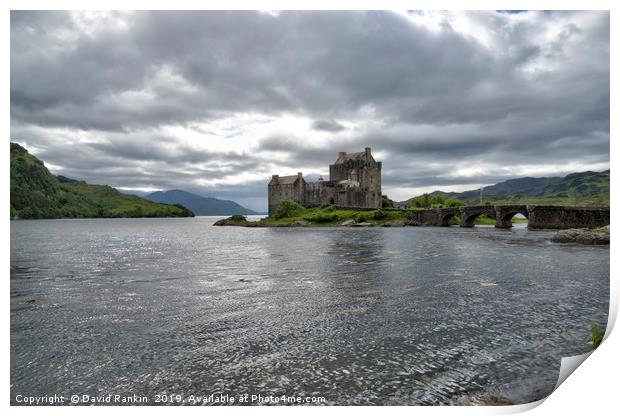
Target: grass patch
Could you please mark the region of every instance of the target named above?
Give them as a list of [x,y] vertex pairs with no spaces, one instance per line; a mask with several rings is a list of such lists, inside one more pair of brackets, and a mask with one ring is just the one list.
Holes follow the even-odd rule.
[[496,223],[496,219],[485,214],[482,214],[475,219],[474,222],[475,225],[495,225]]
[[489,202],[493,205],[513,205],[517,204],[530,205],[551,205],[572,206],[597,207],[601,206],[608,207],[610,204],[610,194],[608,190],[592,196],[573,197],[561,195],[545,197],[522,197],[495,199],[491,199]]
[[237,222],[247,222],[247,218],[244,216],[239,214],[235,214],[228,218],[232,221]]
[[332,205],[313,208],[304,208],[293,202],[297,206],[287,203],[285,209],[280,210],[281,205],[273,216],[262,219],[261,221],[267,224],[289,224],[298,221],[307,221],[317,225],[327,225],[334,224],[349,220],[354,220],[357,222],[369,222],[379,224],[396,220],[408,220],[408,211],[385,211],[381,210],[367,211],[349,210],[339,209]]
[[602,343],[605,333],[605,329],[600,325],[596,323],[592,323],[590,330],[590,333],[588,339],[588,343],[595,349]]

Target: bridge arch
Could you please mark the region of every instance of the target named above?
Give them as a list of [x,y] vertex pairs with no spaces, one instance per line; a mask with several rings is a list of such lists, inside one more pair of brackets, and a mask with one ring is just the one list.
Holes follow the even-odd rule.
[[450,220],[455,216],[460,216],[460,212],[459,208],[453,208],[441,208],[437,209],[437,225],[444,226],[450,226]]
[[527,220],[528,216],[528,212],[526,211],[523,212],[519,211],[513,211],[503,215],[502,217],[496,216],[496,222],[506,226],[502,228],[508,228],[512,227],[512,219],[515,215],[519,214],[523,215]]
[[444,213],[440,214],[440,216],[439,221],[441,226],[451,226],[450,221],[454,216],[458,216],[458,213],[453,213]]
[[495,207],[491,206],[474,206],[470,207],[461,207],[461,220],[460,227],[474,227],[474,222],[480,215],[485,214],[492,218],[496,218],[496,212]]
[[521,214],[529,219],[529,212],[526,205],[513,205],[509,206],[496,206],[496,228],[512,228],[512,220],[513,216],[517,214]]
[[466,217],[462,217],[460,225],[462,227],[474,227],[475,225],[475,220],[480,216],[487,213],[483,212],[478,212],[470,215]]

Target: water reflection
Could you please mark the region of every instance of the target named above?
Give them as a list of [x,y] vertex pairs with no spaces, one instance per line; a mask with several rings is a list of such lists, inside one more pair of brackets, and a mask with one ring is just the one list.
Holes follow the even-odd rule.
[[489,228],[256,229],[213,227],[211,218],[186,219],[47,221],[19,221],[11,224],[11,372],[12,394],[53,394],[59,390],[93,394],[97,392],[152,394],[167,392],[206,394],[321,395],[334,404],[460,404],[474,393],[491,389],[520,402],[536,399],[556,382],[560,357],[586,352],[585,336],[591,321],[606,322],[609,287],[609,248],[561,246],[548,244],[548,232],[531,233],[521,227],[508,231]]

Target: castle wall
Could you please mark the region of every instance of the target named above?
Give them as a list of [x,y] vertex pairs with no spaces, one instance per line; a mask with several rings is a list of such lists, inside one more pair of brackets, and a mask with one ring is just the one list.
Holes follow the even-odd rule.
[[369,191],[381,194],[381,169],[382,165],[381,162],[371,162],[366,166],[364,166],[359,169],[360,186],[365,189]]
[[330,174],[330,181],[305,182],[300,172],[296,178],[290,176],[280,178],[275,174],[268,186],[268,203],[269,215],[274,214],[282,199],[291,199],[306,207],[312,207],[333,204],[342,207],[380,209],[382,204],[381,185],[381,173],[382,163],[374,160],[370,153],[370,148],[366,148],[364,152],[349,154],[341,152],[337,161],[329,166]]
[[305,194],[305,207],[311,207],[320,206],[328,204],[335,204],[336,200],[335,193],[335,186],[329,181],[318,181],[316,182],[312,182],[306,183]]
[[330,181],[336,183],[341,181],[350,179],[352,177],[356,178],[359,183],[361,188],[373,191],[374,192],[381,192],[381,173],[382,163],[373,161],[367,162],[359,160],[349,160],[344,163],[330,165]]
[[381,193],[374,192],[355,187],[347,188],[340,190],[336,193],[336,205],[344,207],[359,208],[370,208],[377,209],[381,208],[382,202]]
[[379,199],[381,202],[382,196],[382,177],[381,173],[382,167],[382,162],[376,162],[376,169],[372,173],[372,179],[369,188],[374,192],[379,194]]
[[282,199],[292,199],[305,207],[305,181],[301,179],[292,184],[270,183],[268,187],[268,214],[271,215],[276,211]]
[[329,166],[329,177],[331,182],[337,183],[341,181],[349,179],[349,174],[352,168],[352,166],[348,164],[334,164]]
[[276,210],[279,205],[281,200],[285,198],[293,198],[294,192],[293,185],[288,185],[276,184],[274,185],[269,185],[268,190],[268,214],[271,216]]

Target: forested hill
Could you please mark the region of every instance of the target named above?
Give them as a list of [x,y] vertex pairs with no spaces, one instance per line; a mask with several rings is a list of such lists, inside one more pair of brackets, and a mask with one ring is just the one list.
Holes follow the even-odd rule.
[[110,186],[102,185],[93,185],[63,177],[57,177],[51,174],[42,161],[29,154],[27,150],[18,144],[10,142],[10,212],[11,218],[31,219],[48,218],[86,218],[109,217],[185,217],[194,216],[191,211],[180,205],[171,205],[155,203],[132,195],[123,194]]
[[[609,206],[610,196],[610,170],[599,172],[590,171],[570,174],[564,177],[541,177],[537,178],[527,177],[508,180],[491,186],[483,187],[482,196],[483,203],[502,204],[539,204],[589,206]],[[432,196],[458,200],[468,205],[476,205],[480,203],[480,189],[458,193],[435,191],[429,195]],[[415,197],[409,200],[415,202]]]
[[236,214],[247,215],[253,215],[258,213],[246,208],[233,201],[219,199],[211,197],[205,197],[184,191],[180,190],[172,190],[168,191],[157,191],[142,197],[154,202],[165,203],[171,204],[176,203],[181,204],[191,210],[197,215],[232,215]]

